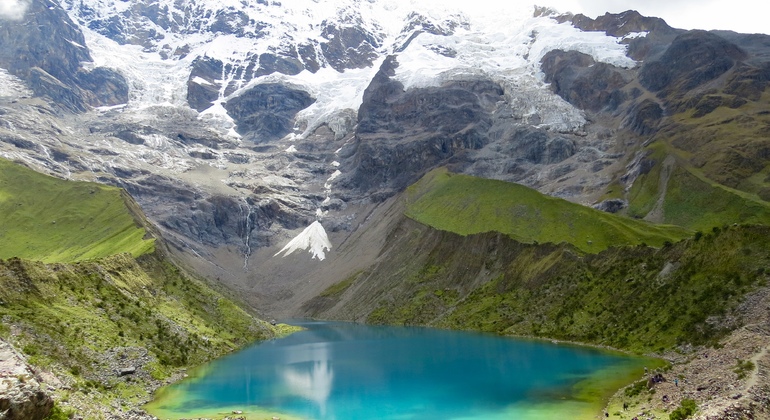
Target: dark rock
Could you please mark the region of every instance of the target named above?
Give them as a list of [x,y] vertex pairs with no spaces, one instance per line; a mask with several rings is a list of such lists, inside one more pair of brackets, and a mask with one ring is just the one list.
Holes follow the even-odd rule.
[[40,68],[34,67],[29,70],[28,75],[28,79],[29,85],[37,96],[47,96],[57,105],[74,112],[85,112],[88,108],[83,98],[78,90],[65,84]]
[[606,212],[611,213],[616,213],[622,210],[627,207],[628,203],[624,200],[620,199],[608,199],[594,205],[593,208]]
[[33,0],[28,3],[27,12],[20,21],[4,20],[0,26],[0,66],[22,79],[27,81],[37,96],[46,96],[52,99],[55,104],[74,112],[82,112],[88,109],[87,105],[98,106],[126,103],[128,99],[128,85],[123,77],[109,69],[99,68],[89,72],[81,68],[81,63],[92,61],[82,33],[59,4],[48,0]]
[[228,101],[225,106],[229,114],[236,122],[239,133],[246,134],[255,141],[262,142],[281,138],[290,132],[293,127],[293,118],[299,111],[309,106],[315,101],[307,92],[280,84],[268,83],[257,85]]
[[137,372],[135,367],[126,367],[124,368],[119,369],[118,374],[118,376],[122,376],[131,375]]
[[219,60],[204,56],[195,59],[191,65],[191,71],[187,85],[188,89],[187,94],[187,100],[190,107],[200,112],[210,107],[219,97],[220,86],[218,80],[222,78],[223,63]]
[[317,72],[321,67],[320,63],[321,61],[318,56],[316,46],[312,44],[308,43],[300,43],[297,47],[297,52],[302,61],[305,65],[305,68],[312,73]]
[[206,151],[205,152],[199,151],[191,151],[187,154],[192,157],[207,160],[211,160],[216,159],[216,155],[210,152]]
[[123,130],[114,134],[114,136],[131,144],[140,145],[144,144],[144,139],[131,130]]
[[259,56],[259,67],[255,74],[256,77],[274,73],[279,73],[289,75],[295,75],[301,72],[305,67],[299,60],[297,57],[297,51],[293,47],[288,51],[283,51],[282,54],[264,53]]
[[710,32],[695,30],[677,36],[663,54],[657,59],[645,62],[640,71],[639,75],[640,83],[649,90],[656,92],[661,92],[665,95],[677,94],[681,96],[688,91],[720,76],[732,68],[737,62],[746,58],[746,53],[736,45]]
[[624,12],[616,14],[607,13],[594,19],[581,14],[577,14],[571,19],[574,26],[584,31],[604,31],[608,36],[619,37],[625,36],[631,33],[644,32],[673,32],[674,30],[662,19],[655,17],[646,17],[634,10],[628,10]]
[[88,72],[79,70],[76,76],[79,86],[84,89],[85,99],[92,106],[111,106],[128,103],[128,84],[123,76],[112,70],[104,67],[100,67]]
[[36,149],[37,145],[33,142],[20,137],[9,133],[6,133],[0,136],[0,141],[13,145],[18,148],[31,150]]
[[354,150],[343,149],[339,156],[351,156],[353,171],[345,174],[340,181],[342,185],[365,191],[381,190],[384,197],[413,183],[423,174],[437,165],[446,164],[466,151],[482,149],[490,140],[489,132],[497,104],[503,100],[503,90],[497,83],[482,79],[450,82],[440,87],[413,89],[405,92],[401,83],[390,78],[398,64],[394,57],[388,57],[363,94],[363,102],[359,110]]
[[664,115],[664,111],[658,103],[650,99],[646,99],[639,104],[632,106],[623,124],[639,135],[648,135],[653,133],[658,127]]
[[741,63],[735,70],[726,83],[724,90],[725,93],[734,95],[752,101],[756,101],[760,100],[762,94],[770,82],[770,63],[766,63],[762,66],[756,67]]
[[626,94],[619,90],[629,82],[615,66],[604,63],[596,63],[591,56],[575,51],[554,50],[546,54],[541,61],[541,68],[545,75],[545,81],[551,84],[551,89],[558,95],[579,108],[594,111],[598,111],[605,108],[611,111],[617,108],[626,98]]
[[[381,42],[375,35],[368,32],[360,25],[349,25],[324,21],[321,35],[329,41],[320,43],[321,51],[331,67],[341,72],[348,68],[363,68],[371,66],[377,57],[376,48],[381,47]],[[360,21],[360,16],[355,18]]]
[[37,68],[66,85],[72,85],[81,63],[93,61],[86,47],[83,34],[59,5],[51,0],[33,0],[28,3],[27,11],[22,20],[3,20],[0,26],[0,67],[6,68],[10,73],[27,80],[32,69]]
[[699,118],[710,113],[717,108],[721,106],[725,105],[725,99],[720,95],[703,95],[695,106],[695,111],[692,115],[693,118]]

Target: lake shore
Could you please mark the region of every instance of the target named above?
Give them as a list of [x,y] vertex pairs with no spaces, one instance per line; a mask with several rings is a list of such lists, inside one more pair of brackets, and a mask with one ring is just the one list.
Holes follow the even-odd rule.
[[[663,381],[646,386],[639,395],[632,398],[627,396],[624,387],[614,394],[604,409],[613,419],[624,420],[650,418],[667,418],[686,399],[694,400],[698,410],[690,418],[698,420],[770,419],[770,328],[770,291],[763,289],[749,297],[749,302],[739,309],[745,325],[733,331],[713,347],[688,348],[683,353],[671,352],[661,356],[672,363],[670,370],[662,372]],[[625,402],[627,409],[622,409]]]
[[[721,341],[721,348],[693,349],[688,354],[672,353],[649,355],[648,374],[638,371],[624,377],[618,377],[610,372],[599,373],[588,380],[574,386],[576,400],[592,401],[591,418],[598,419],[608,417],[623,420],[650,418],[666,419],[686,398],[695,399],[699,411],[691,418],[706,420],[740,418],[748,413],[753,413],[757,419],[769,418],[770,382],[766,373],[770,363],[770,332],[755,326],[745,326]],[[235,418],[233,412],[242,411],[245,418],[267,418],[278,417],[282,419],[298,420],[299,418],[258,407],[232,406],[204,412],[195,412],[196,416],[216,419]],[[632,353],[606,346],[537,337],[514,336],[521,339],[548,342],[553,344],[592,348],[627,355]],[[652,391],[645,389],[638,395],[629,398],[625,391],[636,382],[647,379],[655,373],[661,373],[664,380],[651,386]],[[740,379],[735,371],[737,360],[750,360],[755,367]],[[610,380],[613,385],[598,394],[592,381],[606,383]],[[533,404],[531,410],[549,412],[547,408]],[[165,418],[162,411],[151,410],[158,418]],[[173,383],[182,379],[187,375],[175,375]],[[587,412],[584,405],[580,410]],[[655,359],[661,362],[656,366]],[[670,363],[667,367],[663,361]]]

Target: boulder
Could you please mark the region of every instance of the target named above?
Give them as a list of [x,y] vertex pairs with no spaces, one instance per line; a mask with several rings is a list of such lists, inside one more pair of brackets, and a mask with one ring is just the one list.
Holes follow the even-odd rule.
[[8,343],[0,338],[0,419],[7,420],[40,420],[48,416],[53,406],[54,402],[50,395],[43,391],[36,373],[26,362],[24,356]]

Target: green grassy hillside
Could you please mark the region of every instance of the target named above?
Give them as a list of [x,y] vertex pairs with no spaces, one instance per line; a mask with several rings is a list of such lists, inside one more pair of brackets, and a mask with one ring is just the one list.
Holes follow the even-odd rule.
[[[104,413],[118,414],[136,408],[150,399],[152,391],[181,369],[196,366],[258,340],[273,338],[290,328],[277,327],[256,319],[228,299],[197,280],[186,275],[157,253],[145,255],[138,260],[124,253],[87,262],[48,264],[14,258],[0,262],[0,337],[25,353],[36,368],[51,373],[69,386],[54,393],[58,405],[75,407],[78,414],[87,418],[105,418]],[[119,369],[136,368],[136,373],[120,376]],[[55,381],[47,383],[59,388]]]
[[670,350],[681,344],[711,345],[741,324],[740,304],[748,293],[767,286],[770,269],[770,228],[763,226],[741,226],[717,229],[661,248],[642,246],[613,247],[595,254],[584,254],[568,244],[523,244],[497,232],[463,236],[433,229],[406,218],[389,236],[390,240],[375,265],[343,281],[306,306],[309,316],[365,319],[371,323],[422,325],[559,339],[604,345],[645,353]]
[[[707,231],[711,228],[733,223],[770,225],[770,202],[765,201],[756,194],[729,187],[718,183],[707,177],[703,171],[688,164],[676,151],[662,143],[656,143],[649,147],[649,154],[646,159],[651,169],[636,179],[628,194],[629,205],[628,214],[634,217],[646,217],[660,201],[661,218],[664,222],[695,230]],[[663,161],[668,157],[671,163],[665,171]]]
[[547,196],[529,188],[516,184],[449,173],[446,169],[436,169],[407,190],[408,203],[406,215],[419,222],[438,229],[465,235],[493,231],[504,233],[521,242],[528,243],[569,243],[586,252],[598,252],[613,246],[632,245],[644,243],[654,246],[661,246],[667,242],[674,242],[691,235],[690,231],[679,227],[655,225],[643,221],[620,217],[561,199]]
[[0,159],[0,258],[16,257],[47,262],[71,262],[103,257],[123,252],[131,253],[134,257],[153,251],[154,239],[144,240],[145,229],[137,225],[135,218],[126,205],[127,196],[120,189],[92,183],[68,181],[43,175],[20,165]]
[[[26,353],[32,365],[58,378],[47,382],[49,390],[56,389],[57,414],[73,410],[86,418],[121,417],[148,400],[153,390],[184,368],[195,366],[258,340],[267,339],[292,329],[286,326],[275,327],[254,317],[231,300],[183,272],[156,249],[154,239],[145,239],[144,217],[132,199],[119,189],[85,182],[72,182],[49,177],[0,159],[0,333],[0,338]],[[132,374],[120,375],[120,369],[136,369]],[[73,409],[61,411],[67,404]]]

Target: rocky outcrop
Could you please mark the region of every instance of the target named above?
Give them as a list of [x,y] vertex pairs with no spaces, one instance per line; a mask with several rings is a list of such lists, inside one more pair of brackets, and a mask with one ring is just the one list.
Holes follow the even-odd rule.
[[0,338],[0,419],[7,420],[41,420],[49,415],[54,403],[50,395],[43,391],[35,371],[27,364],[23,355],[14,349],[11,345]]
[[606,13],[593,19],[581,14],[556,17],[559,22],[571,21],[574,26],[585,31],[601,31],[610,36],[625,37],[631,34],[646,33],[643,37],[634,37],[624,40],[628,45],[628,56],[636,60],[642,61],[649,57],[659,54],[677,35],[685,31],[670,27],[662,18],[643,16],[633,9],[617,14]]
[[11,20],[2,20],[0,27],[0,66],[20,78],[27,81],[36,95],[49,97],[53,102],[71,111],[82,112],[87,109],[87,105],[98,106],[126,103],[128,99],[128,85],[123,77],[110,69],[100,68],[90,71],[83,68],[81,64],[92,61],[81,31],[58,4],[50,0],[31,0],[23,18],[17,21]]
[[373,34],[364,29],[360,15],[354,15],[341,22],[326,22],[322,25],[321,36],[329,41],[320,44],[321,51],[331,67],[340,72],[347,68],[362,68],[371,66],[377,56],[376,50],[380,45],[380,40]]
[[551,84],[552,91],[579,108],[594,111],[605,109],[612,112],[629,96],[621,90],[630,81],[630,76],[624,75],[617,67],[604,63],[597,63],[591,56],[575,51],[554,50],[546,54],[541,62],[541,68],[545,76],[545,81]]
[[364,93],[363,103],[359,109],[354,158],[355,173],[347,182],[352,187],[364,190],[381,189],[397,191],[406,187],[436,165],[443,163],[465,150],[478,150],[488,143],[487,133],[492,125],[494,112],[498,102],[503,100],[504,93],[500,85],[484,79],[449,82],[441,87],[414,89],[405,92],[400,82],[390,78],[398,64],[395,58],[391,57],[385,61],[370,85]]
[[281,84],[273,83],[267,83],[254,86],[241,94],[227,101],[225,106],[229,115],[233,117],[237,124],[238,131],[256,142],[264,142],[281,138],[292,130],[294,123],[294,116],[301,110],[311,105],[315,100],[305,91]]
[[659,58],[645,62],[640,71],[639,78],[641,84],[646,88],[669,98],[673,101],[682,97],[691,90],[715,79],[725,73],[748,56],[741,48],[719,36],[705,31],[690,31],[677,37]]

